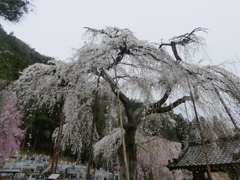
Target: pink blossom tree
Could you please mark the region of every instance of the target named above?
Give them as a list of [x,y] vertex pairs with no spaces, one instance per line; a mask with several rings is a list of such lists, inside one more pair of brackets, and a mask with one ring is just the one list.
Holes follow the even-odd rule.
[[[174,179],[176,180],[191,179],[192,177],[191,173],[187,171],[180,170],[170,171],[166,166],[171,159],[177,158],[181,150],[181,144],[177,142],[173,142],[168,140],[163,137],[159,136],[147,136],[140,132],[138,132],[136,136],[137,161],[137,165],[136,172],[138,180],[147,180],[145,179],[154,180],[170,180]],[[120,170],[120,166],[119,162],[115,162],[117,155],[117,149],[121,143],[120,136],[120,128],[114,130],[108,135],[103,138],[94,145],[94,154],[95,158],[93,159],[98,159],[98,156],[100,156],[106,161],[113,166],[115,170]]]
[[[20,142],[21,138],[23,138],[25,131],[20,129],[20,125],[22,124],[21,117],[23,117],[23,113],[20,110],[20,106],[18,102],[18,99],[15,93],[10,92],[2,91],[0,95],[1,95],[0,108],[0,130],[1,128],[0,135],[0,163],[4,161],[11,153],[19,150],[20,146]],[[4,81],[0,80],[2,86],[4,82]]]
[[170,171],[166,166],[171,159],[177,158],[181,150],[181,144],[176,142],[173,142],[169,141],[162,137],[156,136],[141,136],[138,138],[137,149],[137,179],[140,180],[151,179],[166,180],[175,179],[182,180],[186,178],[191,178],[191,173],[182,171],[180,170],[174,171]]

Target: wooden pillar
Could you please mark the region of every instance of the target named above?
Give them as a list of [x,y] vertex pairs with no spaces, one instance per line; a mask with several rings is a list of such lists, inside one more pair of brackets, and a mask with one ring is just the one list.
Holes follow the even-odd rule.
[[86,180],[91,180],[90,171],[92,162],[93,150],[93,143],[94,129],[96,122],[97,124],[98,103],[99,99],[98,90],[100,80],[100,76],[98,76],[97,83],[97,88],[94,101],[93,110],[93,117],[91,131],[90,142],[90,146],[88,147],[90,147],[89,151],[88,162],[86,176]]
[[203,131],[199,120],[197,111],[194,98],[192,92],[191,88],[189,83],[188,82],[190,93],[191,99],[193,104],[194,112],[196,117],[196,121],[198,126],[199,134],[200,134],[201,142],[203,149],[203,151],[206,163],[207,168],[207,172],[209,180],[213,180],[212,177],[211,173],[211,169],[209,161],[207,152],[206,147],[206,145],[204,140]]
[[58,132],[57,136],[56,143],[53,156],[51,170],[51,174],[56,173],[57,166],[59,153],[60,151],[60,146],[62,133],[64,121],[65,119],[65,114],[63,111],[60,119],[60,120]]

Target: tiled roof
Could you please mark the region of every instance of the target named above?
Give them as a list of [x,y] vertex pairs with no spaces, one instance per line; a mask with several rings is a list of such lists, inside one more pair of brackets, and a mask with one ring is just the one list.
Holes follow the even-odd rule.
[[[212,143],[206,144],[207,153],[209,161],[209,164],[212,166],[235,164],[240,163],[240,141],[239,139],[237,140],[225,141],[221,141],[216,144],[217,143]],[[196,167],[205,167],[206,165],[205,157],[204,156],[203,149],[201,144],[197,144],[193,145],[190,145],[180,154],[178,158],[168,165],[169,169],[188,169]]]

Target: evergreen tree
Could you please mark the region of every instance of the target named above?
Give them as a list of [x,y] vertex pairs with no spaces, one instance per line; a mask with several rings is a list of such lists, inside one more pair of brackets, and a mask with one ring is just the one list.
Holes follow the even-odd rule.
[[30,10],[31,4],[28,0],[0,0],[0,16],[1,16],[6,20],[13,22],[18,22],[23,18],[25,14],[28,14]]
[[1,26],[0,28],[0,77],[3,79],[11,81],[14,80],[18,79],[19,76],[21,71],[29,65],[31,64],[38,63],[47,63],[48,60],[52,58],[48,57],[47,57],[40,54],[16,37],[15,37],[13,32],[7,34]]

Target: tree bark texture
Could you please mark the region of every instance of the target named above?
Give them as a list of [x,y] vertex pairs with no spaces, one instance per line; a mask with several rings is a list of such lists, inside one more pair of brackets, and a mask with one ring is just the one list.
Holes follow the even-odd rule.
[[[143,115],[144,110],[145,106],[139,113],[135,114],[132,110],[132,103],[128,97],[119,90],[117,85],[111,77],[103,70],[102,70],[100,74],[109,84],[112,90],[112,91],[119,99],[123,105],[128,122],[124,127],[125,131],[125,139],[127,158],[129,168],[129,172],[130,180],[136,180],[136,171],[137,159],[135,139],[136,132],[138,123],[139,123],[142,116],[146,116],[153,113],[153,112],[162,113],[168,112],[170,111],[179,105],[189,100],[190,98],[191,97],[185,96],[175,101],[167,106],[162,107],[162,104],[167,101],[168,98],[171,91],[171,87],[168,87],[165,93],[161,99],[155,103],[152,104],[149,111],[145,112],[145,115]],[[121,168],[120,169],[120,176],[121,180],[126,180],[126,176],[125,172],[126,172],[123,153],[123,148],[121,145],[118,150],[118,154]]]

